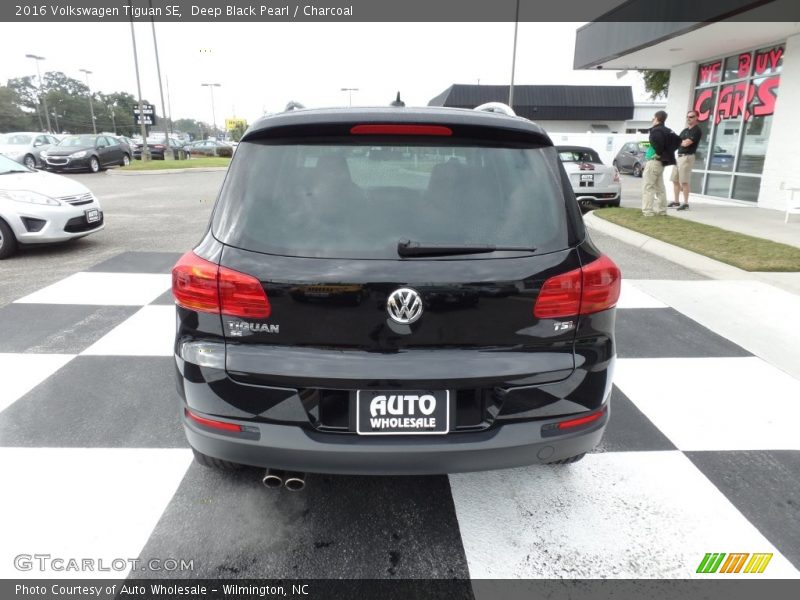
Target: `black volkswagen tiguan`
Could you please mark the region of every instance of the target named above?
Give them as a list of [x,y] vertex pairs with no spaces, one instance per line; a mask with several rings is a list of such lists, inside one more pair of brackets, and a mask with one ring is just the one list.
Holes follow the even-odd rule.
[[248,129],[229,168],[204,239],[173,268],[173,291],[177,306],[176,364],[185,432],[200,464],[226,469],[247,465],[285,471],[350,474],[435,474],[576,461],[599,443],[609,416],[608,401],[615,358],[614,322],[621,281],[618,266],[598,251],[587,235],[573,192],[550,139],[540,127],[520,117],[481,110],[426,108],[299,110],[261,119]]

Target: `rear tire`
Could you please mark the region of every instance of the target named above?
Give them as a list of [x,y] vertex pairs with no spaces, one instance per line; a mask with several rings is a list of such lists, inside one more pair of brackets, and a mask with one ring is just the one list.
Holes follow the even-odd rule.
[[638,177],[642,177],[642,168],[640,163],[635,163],[632,172],[633,176]]
[[214,458],[201,453],[193,448],[192,450],[194,454],[195,461],[199,464],[205,467],[223,471],[233,471],[240,470],[245,467],[241,464]]
[[94,156],[93,155],[90,159],[89,164],[89,170],[93,173],[98,173],[100,170],[100,164],[98,158]]
[[609,207],[620,207],[620,201],[618,200],[608,204]]
[[23,162],[24,166],[30,169],[35,169],[36,167],[36,161],[34,157],[29,154],[24,157]]
[[126,153],[122,156],[121,166],[125,167],[130,165],[130,156]]
[[555,465],[562,465],[571,464],[577,462],[581,460],[585,457],[586,453],[581,453],[581,454],[555,461],[552,461],[546,464]]
[[9,225],[0,218],[0,260],[4,259],[14,254],[17,248],[17,241],[15,236]]

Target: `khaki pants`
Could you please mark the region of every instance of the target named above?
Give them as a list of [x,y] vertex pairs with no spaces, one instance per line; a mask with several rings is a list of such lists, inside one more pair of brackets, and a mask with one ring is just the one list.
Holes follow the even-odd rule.
[[663,174],[664,168],[661,161],[653,159],[646,163],[643,173],[643,188],[642,213],[646,216],[651,216],[655,214],[662,215],[666,214],[667,199],[666,190],[663,179]]

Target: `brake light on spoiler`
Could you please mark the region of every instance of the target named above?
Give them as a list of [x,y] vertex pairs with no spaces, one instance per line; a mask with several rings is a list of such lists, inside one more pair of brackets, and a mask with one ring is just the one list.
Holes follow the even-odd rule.
[[449,127],[437,125],[375,124],[363,124],[353,126],[350,130],[351,135],[406,135],[429,136],[452,136],[452,131]]
[[543,284],[533,310],[534,316],[538,318],[557,318],[590,314],[609,309],[615,306],[619,298],[621,286],[621,273],[616,264],[604,255],[594,261],[580,268],[550,278]]
[[271,313],[271,307],[267,296],[260,282],[256,277],[214,264],[199,257],[192,252],[186,252],[172,269],[172,292],[177,304],[190,310],[255,319],[267,319]]

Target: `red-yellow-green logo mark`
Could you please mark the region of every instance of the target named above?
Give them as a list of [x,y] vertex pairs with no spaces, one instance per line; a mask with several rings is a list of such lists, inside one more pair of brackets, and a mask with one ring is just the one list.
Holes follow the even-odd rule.
[[696,572],[705,574],[724,573],[728,574],[741,572],[753,574],[758,573],[763,573],[773,556],[773,553],[732,553],[728,554],[724,553],[707,553],[697,568]]

